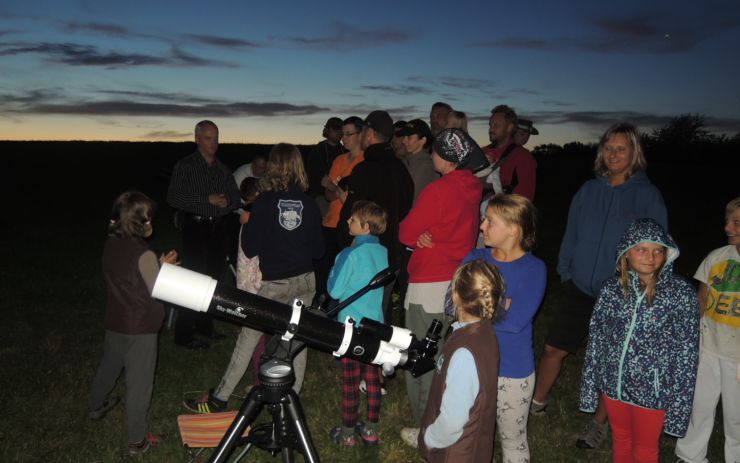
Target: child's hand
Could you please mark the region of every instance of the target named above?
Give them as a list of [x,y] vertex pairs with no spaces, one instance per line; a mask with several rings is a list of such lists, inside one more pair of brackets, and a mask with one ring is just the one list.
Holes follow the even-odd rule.
[[428,232],[424,232],[418,238],[416,243],[416,247],[421,248],[430,248],[434,247],[434,244],[432,240],[432,235]]
[[177,261],[178,257],[178,253],[174,250],[170,250],[167,254],[162,254],[159,259],[160,263],[161,264],[166,263],[170,264],[179,265],[179,262]]
[[241,225],[246,224],[249,220],[250,216],[250,212],[248,211],[244,211],[240,216],[239,221]]

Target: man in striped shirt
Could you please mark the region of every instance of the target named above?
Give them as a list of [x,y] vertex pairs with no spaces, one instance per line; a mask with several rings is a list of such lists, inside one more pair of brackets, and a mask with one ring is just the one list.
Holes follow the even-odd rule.
[[[228,236],[230,228],[227,222],[235,217],[231,212],[240,206],[240,193],[231,172],[216,156],[218,148],[218,127],[211,121],[205,120],[198,123],[195,128],[195,139],[197,151],[181,159],[175,164],[168,190],[167,201],[172,207],[182,212],[184,216],[182,226],[182,265],[186,268],[209,275],[218,280],[223,273],[228,252],[227,245],[232,242]],[[175,344],[192,349],[200,349],[209,347],[208,342],[196,339],[196,333],[212,340],[222,336],[214,332],[212,321],[206,314],[184,309],[179,312],[175,325]]]

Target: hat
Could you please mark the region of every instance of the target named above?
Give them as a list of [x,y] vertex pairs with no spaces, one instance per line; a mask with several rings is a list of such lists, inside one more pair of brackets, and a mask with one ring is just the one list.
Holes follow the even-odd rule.
[[430,129],[426,122],[420,119],[415,119],[408,122],[405,127],[396,133],[396,136],[404,136],[416,134],[421,138],[426,136],[427,142],[432,141],[432,134]]
[[393,125],[394,129],[396,132],[401,129],[402,129],[406,126],[407,122],[408,121],[402,120],[396,120]]
[[384,136],[388,141],[394,136],[393,122],[390,116],[386,111],[377,110],[370,113],[366,118],[364,122],[364,126],[371,128],[375,131]]
[[520,117],[519,119],[518,117],[517,125],[518,129],[524,130],[528,132],[532,135],[538,135],[539,131],[533,126],[533,121],[526,119]]
[[489,164],[482,150],[476,142],[465,132],[456,128],[448,128],[442,130],[435,138],[432,145],[432,151],[441,158],[450,162],[457,164],[457,169],[465,169],[476,171]]
[[325,125],[325,128],[327,128],[335,130],[342,130],[343,122],[340,118],[336,117],[332,117],[327,120],[327,121]]

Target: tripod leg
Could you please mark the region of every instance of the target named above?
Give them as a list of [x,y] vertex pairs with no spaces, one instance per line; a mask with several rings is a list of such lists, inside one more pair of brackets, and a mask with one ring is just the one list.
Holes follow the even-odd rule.
[[251,424],[262,408],[264,395],[262,386],[254,386],[246,398],[237,415],[209,460],[209,463],[225,463],[230,456],[247,426]]
[[310,463],[319,463],[319,457],[313,444],[298,395],[291,389],[283,400],[288,417],[287,418],[292,426],[294,432],[306,461]]

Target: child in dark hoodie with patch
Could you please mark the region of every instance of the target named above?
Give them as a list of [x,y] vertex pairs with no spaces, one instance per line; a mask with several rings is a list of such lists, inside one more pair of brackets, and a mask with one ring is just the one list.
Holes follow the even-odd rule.
[[612,433],[614,463],[658,462],[660,432],[664,429],[667,434],[680,437],[686,432],[691,412],[699,351],[698,338],[699,306],[695,290],[686,280],[673,274],[672,266],[680,251],[671,237],[654,219],[637,219],[628,226],[617,248],[617,266],[615,275],[606,282],[599,293],[590,324],[589,340],[582,378],[580,408],[586,412],[595,412],[599,396],[604,400]]

